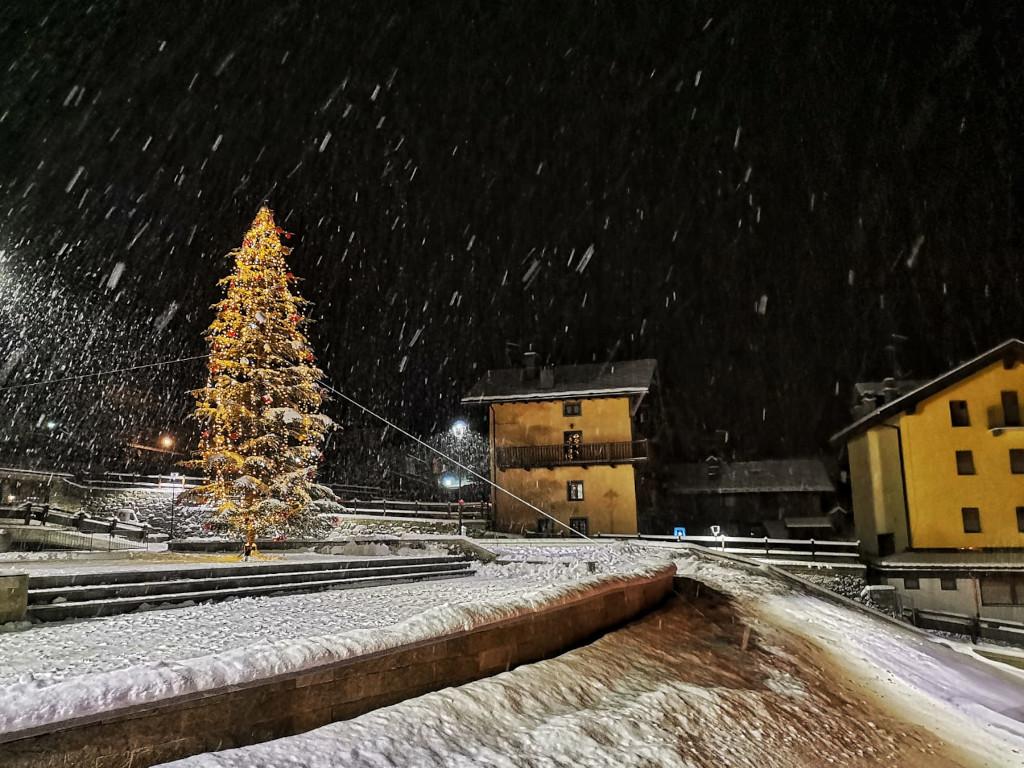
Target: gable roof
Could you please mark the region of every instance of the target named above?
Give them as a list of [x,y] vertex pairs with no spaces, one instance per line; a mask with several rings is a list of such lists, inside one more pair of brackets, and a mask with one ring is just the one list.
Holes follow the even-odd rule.
[[835,445],[852,437],[897,414],[912,411],[918,403],[954,385],[977,372],[1001,360],[1005,362],[1024,360],[1024,341],[1015,338],[1011,338],[976,357],[927,382],[868,413],[831,437],[829,442]]
[[819,459],[786,459],[724,463],[718,464],[718,476],[710,476],[707,462],[670,465],[667,469],[666,489],[670,494],[693,495],[806,492],[811,493],[830,493],[834,491],[834,487],[825,467]]
[[571,398],[635,395],[645,395],[650,389],[657,363],[653,358],[612,363],[554,366],[553,371],[553,381],[551,386],[542,387],[539,379],[523,381],[523,368],[489,370],[460,401],[464,404],[480,404],[500,402],[557,400]]

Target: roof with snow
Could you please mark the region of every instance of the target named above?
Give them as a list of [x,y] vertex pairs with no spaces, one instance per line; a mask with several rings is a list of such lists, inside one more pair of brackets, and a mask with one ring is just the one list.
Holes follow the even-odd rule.
[[598,364],[563,365],[539,371],[537,378],[525,378],[525,368],[490,370],[479,380],[462,400],[462,404],[483,404],[497,402],[560,400],[570,398],[604,397],[646,394],[650,390],[656,367],[654,358]]
[[964,379],[1001,360],[1007,368],[1024,360],[1024,341],[1015,338],[1011,338],[976,357],[873,410],[830,438],[830,442],[834,445],[839,444],[889,418],[900,413],[912,413],[920,402],[958,383]]
[[834,487],[822,462],[816,459],[788,459],[724,463],[701,462],[671,465],[667,468],[669,475],[666,484],[668,492],[681,495],[698,495],[764,493],[830,493],[834,491]]

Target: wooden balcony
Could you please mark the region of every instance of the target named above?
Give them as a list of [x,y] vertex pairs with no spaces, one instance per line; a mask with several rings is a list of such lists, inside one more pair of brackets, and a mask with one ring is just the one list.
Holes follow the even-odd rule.
[[502,447],[495,448],[495,460],[498,469],[502,470],[514,468],[552,468],[558,466],[615,465],[645,461],[648,457],[648,446],[646,440],[623,442],[586,443],[575,445],[556,444],[552,445]]

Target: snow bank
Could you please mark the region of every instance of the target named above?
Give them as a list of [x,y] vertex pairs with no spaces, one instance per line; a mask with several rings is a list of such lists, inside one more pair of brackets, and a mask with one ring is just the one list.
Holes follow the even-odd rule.
[[31,678],[0,689],[0,733],[43,726],[65,720],[230,685],[234,685],[309,668],[473,628],[547,607],[606,584],[655,575],[666,567],[664,563],[646,562],[575,582],[539,588],[501,600],[463,605],[442,605],[427,610],[390,627],[260,643],[181,661],[147,663],[132,667],[70,678],[51,685]]

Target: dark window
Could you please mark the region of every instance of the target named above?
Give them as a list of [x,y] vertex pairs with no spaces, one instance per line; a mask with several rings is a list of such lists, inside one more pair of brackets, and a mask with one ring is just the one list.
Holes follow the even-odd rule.
[[920,589],[920,584],[918,578],[911,578],[907,577],[909,578],[904,578],[904,588],[907,590],[916,590]]
[[877,538],[878,544],[878,550],[879,556],[884,557],[890,555],[895,554],[895,539],[893,533],[886,533],[884,534],[878,534]]
[[1024,474],[1024,449],[1010,449],[1010,466],[1012,474]]
[[1024,507],[1017,507],[1016,510],[1017,526],[1019,532],[1024,533]]
[[960,475],[972,475],[976,474],[972,450],[958,450],[956,453],[956,459],[957,473]]
[[564,432],[564,458],[568,461],[575,461],[581,459],[582,449],[582,432],[577,430]]
[[584,486],[583,481],[574,480],[567,482],[567,500],[572,501],[580,501],[584,500]]
[[571,517],[569,521],[569,525],[571,529],[586,536],[589,532],[588,518],[584,517]]
[[1002,391],[1001,396],[1005,426],[1021,426],[1020,412],[1017,391]]
[[944,577],[940,579],[940,584],[941,590],[946,591],[957,591],[957,580],[952,577]]
[[551,519],[544,517],[540,517],[542,518],[537,518],[537,522],[536,527],[537,533],[544,534],[551,532]]
[[1024,604],[1024,579],[1010,576],[981,576],[980,584],[981,601],[983,605],[1017,605]]
[[578,401],[563,401],[563,416],[568,417],[581,416],[581,403]]
[[966,427],[970,426],[970,422],[967,401],[959,400],[953,400],[949,402],[951,421],[952,427]]
[[973,507],[964,507],[962,510],[963,529],[965,533],[981,533],[980,512],[979,508]]

